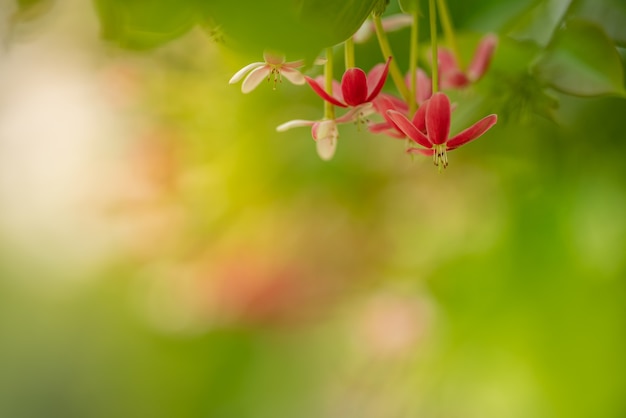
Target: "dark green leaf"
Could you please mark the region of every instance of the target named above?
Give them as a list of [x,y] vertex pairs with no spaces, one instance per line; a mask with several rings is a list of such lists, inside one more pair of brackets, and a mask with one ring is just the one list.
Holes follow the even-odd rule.
[[401,10],[405,13],[411,13],[415,11],[419,11],[419,1],[421,0],[398,0]]
[[566,93],[583,96],[591,96],[611,94],[624,94],[624,88],[623,69],[619,55],[612,42],[600,27],[594,24],[578,20],[568,21],[566,27],[556,33],[553,40],[534,66],[533,71],[539,78],[553,87]]
[[606,33],[618,44],[626,47],[626,1],[622,0],[580,0],[575,2],[572,8],[572,15],[580,17],[586,20],[592,21],[603,27]]
[[230,46],[238,50],[245,51],[251,54],[260,55],[263,50],[267,49],[284,52],[290,58],[310,57],[317,54],[323,49],[343,42],[355,32],[370,14],[377,0],[275,0],[271,5],[257,0],[213,0],[202,4],[203,15],[210,16],[226,36]]
[[198,15],[195,2],[187,0],[161,0],[149,2],[138,0],[95,0],[96,8],[100,18],[102,35],[104,39],[115,42],[124,47],[135,49],[144,49],[158,46],[166,42],[179,37],[188,31],[196,23]]
[[531,40],[542,46],[546,46],[549,42],[554,32],[558,27],[562,21],[570,5],[572,0],[549,0],[537,2],[525,13],[516,19],[516,22],[508,34],[513,38],[522,41]]

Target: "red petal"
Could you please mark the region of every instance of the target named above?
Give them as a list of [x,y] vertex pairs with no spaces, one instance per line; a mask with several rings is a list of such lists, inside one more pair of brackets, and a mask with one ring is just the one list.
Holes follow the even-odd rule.
[[478,46],[473,59],[468,68],[467,72],[468,78],[472,81],[476,81],[481,78],[488,68],[493,54],[498,42],[497,36],[493,34],[489,34],[482,39]]
[[384,85],[386,80],[390,64],[392,57],[388,57],[387,61],[380,72],[380,67],[375,71],[376,67],[370,72],[367,78],[367,82],[369,93],[367,97],[366,101],[371,101],[378,96]]
[[327,93],[321,85],[315,80],[305,75],[305,79],[314,91],[323,99],[337,106],[344,107],[348,107],[348,106]]
[[470,84],[470,81],[466,75],[460,71],[456,70],[442,74],[441,81],[441,89],[456,89],[463,88]]
[[497,121],[497,115],[493,114],[482,119],[463,131],[452,138],[447,142],[447,149],[452,150],[466,143],[478,138],[482,135],[494,125]]
[[424,102],[417,110],[412,120],[412,122],[417,129],[424,133],[428,132],[427,131],[426,126],[426,112],[428,105],[428,101]]
[[410,138],[417,143],[427,148],[431,148],[432,145],[427,136],[418,130],[404,115],[399,112],[392,110],[386,111],[389,116],[402,132],[403,132]]
[[341,86],[344,99],[349,106],[357,106],[366,102],[367,96],[367,78],[364,71],[359,68],[351,68],[346,70],[342,78]]
[[432,96],[426,110],[426,125],[428,137],[435,146],[446,142],[448,138],[450,127],[450,102],[448,98],[444,93],[438,92]]
[[434,149],[411,148],[410,149],[409,147],[406,151],[407,153],[412,154],[419,154],[428,156],[432,156],[434,153]]

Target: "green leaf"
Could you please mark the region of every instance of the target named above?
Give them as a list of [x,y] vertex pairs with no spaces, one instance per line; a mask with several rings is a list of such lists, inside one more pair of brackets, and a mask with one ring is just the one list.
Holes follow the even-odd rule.
[[419,11],[419,1],[421,0],[398,0],[401,10],[405,13],[411,13],[415,11]]
[[624,95],[624,76],[623,69],[619,55],[614,45],[603,30],[595,24],[578,20],[567,21],[566,26],[555,34],[554,38],[546,50],[539,58],[532,69],[533,73],[542,80],[553,87],[565,93],[582,96],[592,96],[613,94]]
[[158,46],[166,42],[179,37],[193,27],[197,20],[198,14],[195,3],[188,0],[162,0],[147,2],[140,0],[95,0],[95,4],[101,23],[101,33],[103,38],[116,43],[123,47],[134,49],[145,49]]
[[572,7],[572,15],[594,22],[603,27],[608,36],[621,46],[626,47],[626,1],[622,0],[577,0]]
[[323,49],[340,43],[352,36],[369,15],[378,0],[274,0],[270,6],[267,2],[255,0],[213,0],[202,3],[202,11],[205,16],[210,16],[226,36],[228,46],[238,50],[258,55],[266,49],[283,52],[290,58],[310,57],[317,54]]
[[573,0],[548,0],[536,2],[526,13],[516,19],[516,22],[509,32],[509,36],[517,40],[522,41],[531,40],[542,46],[546,46],[549,42],[554,32],[560,24],[564,17],[572,1]]

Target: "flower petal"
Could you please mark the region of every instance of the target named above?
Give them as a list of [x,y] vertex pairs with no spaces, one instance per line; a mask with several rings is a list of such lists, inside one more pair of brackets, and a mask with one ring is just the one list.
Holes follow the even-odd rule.
[[263,54],[265,62],[268,64],[273,65],[279,66],[285,63],[285,56],[271,53],[269,52],[264,52]]
[[396,130],[404,138],[404,133],[396,124],[387,112],[388,110],[392,110],[399,111],[404,114],[408,112],[408,108],[398,108],[392,99],[389,99],[394,96],[385,95],[381,95],[374,100],[373,105],[376,112],[383,116],[386,121],[380,125],[386,126],[386,129]]
[[439,72],[443,74],[454,71],[460,71],[458,64],[454,55],[451,51],[445,48],[439,48],[437,52],[438,56]]
[[285,67],[293,69],[298,68],[304,66],[304,60],[296,60],[298,61],[287,62],[281,65],[281,68],[285,68]]
[[417,143],[427,148],[431,148],[432,145],[428,137],[421,132],[401,113],[390,109],[387,113],[400,130],[405,134],[411,139]]
[[458,70],[454,70],[441,74],[441,89],[458,89],[463,88],[470,84],[470,80],[468,78],[465,74]]
[[419,154],[428,156],[432,156],[434,153],[434,149],[412,148],[408,148],[406,151],[407,153],[412,154]]
[[[432,85],[430,77],[419,67],[416,71],[416,100],[418,104],[421,104],[431,97],[432,93]],[[410,90],[411,80],[411,74],[407,73],[405,77],[405,84]]]
[[371,37],[374,32],[374,25],[371,20],[367,19],[363,23],[359,29],[355,32],[352,38],[355,43],[363,43]]
[[234,74],[229,81],[229,84],[233,84],[236,83],[242,79],[245,74],[254,69],[265,65],[265,63],[261,62],[255,62],[245,66]]
[[351,106],[356,106],[360,104],[365,103],[368,95],[367,80],[365,72],[359,68],[349,68],[344,74],[342,78],[341,85],[344,101]]
[[410,26],[413,22],[413,17],[409,14],[394,14],[381,19],[382,26],[385,31],[386,32],[398,30]]
[[316,149],[319,156],[322,160],[327,161],[332,159],[334,155],[336,150],[337,142],[336,138],[329,137],[325,137],[320,139],[316,141]]
[[435,145],[443,144],[447,141],[450,128],[450,119],[451,117],[450,102],[446,94],[439,92],[432,96],[428,103],[425,117],[428,139]]
[[323,120],[325,121],[318,122],[313,125],[312,134],[316,142],[317,152],[321,159],[326,161],[331,159],[335,153],[338,135],[338,131],[334,120]]
[[284,123],[276,127],[276,131],[281,132],[283,132],[296,127],[312,126],[315,122],[316,121],[302,120],[298,120],[300,119],[296,120],[292,120]]
[[323,99],[337,106],[342,107],[349,107],[334,97],[328,94],[319,82],[305,75],[305,80],[316,93]]
[[488,68],[493,54],[498,42],[497,36],[493,34],[487,34],[481,41],[478,46],[473,59],[468,68],[467,72],[468,78],[472,81],[476,81],[482,77]]
[[266,65],[261,67],[257,68],[250,72],[242,84],[242,88],[241,89],[243,93],[249,93],[260,84],[262,80],[263,80],[269,75],[271,70],[269,66]]
[[299,85],[305,84],[305,80],[303,75],[298,71],[294,69],[285,67],[282,67],[280,71],[283,76],[289,80],[292,84]]
[[447,149],[452,150],[473,140],[476,139],[482,135],[494,125],[497,121],[497,115],[493,114],[480,120],[470,127],[461,132],[452,138],[447,142]]
[[[375,66],[370,73],[367,78],[367,84],[369,93],[367,96],[366,101],[371,101],[376,98],[382,89],[385,83],[387,76],[390,64],[392,57],[390,56],[387,60],[382,70],[376,70],[374,73]],[[344,95],[345,98],[345,92]]]
[[392,126],[387,122],[383,122],[379,123],[373,123],[368,125],[368,129],[371,133],[376,134],[384,134],[393,138],[401,139],[405,139],[406,135],[401,131]]
[[426,101],[418,108],[412,120],[413,125],[420,131],[425,134],[427,133],[426,122],[426,113],[428,106],[428,101]]

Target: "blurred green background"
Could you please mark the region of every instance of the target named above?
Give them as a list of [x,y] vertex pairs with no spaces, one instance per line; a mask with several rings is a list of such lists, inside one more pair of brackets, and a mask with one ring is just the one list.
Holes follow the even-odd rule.
[[[277,134],[274,127],[290,119],[320,119],[323,103],[310,89],[282,82],[275,91],[265,83],[246,96],[227,81],[239,68],[262,57],[262,30],[240,23],[260,19],[245,3],[205,2],[219,18],[206,27],[193,19],[158,39],[158,47],[131,51],[117,47],[135,35],[105,31],[111,21],[97,11],[120,2],[40,2],[35,9],[3,0],[0,36],[5,40],[0,59],[0,418],[148,417],[267,418],[323,417],[526,418],[626,417],[626,151],[624,81],[624,7],[617,1],[449,2],[465,54],[470,57],[481,32],[497,31],[501,38],[491,70],[477,85],[451,96],[459,104],[452,121],[456,131],[489,113],[499,113],[499,123],[481,139],[450,154],[450,167],[440,174],[429,159],[406,157],[403,142],[371,134],[357,125],[341,125],[338,150],[332,162],[320,161],[307,127]],[[586,29],[614,42],[615,60],[598,63],[609,72],[609,92],[579,97],[576,68],[586,68],[576,51],[568,55],[575,75],[542,71],[548,53],[560,47],[542,20],[549,15],[553,31],[566,30],[568,16],[585,19]],[[293,3],[308,11],[317,2],[276,2],[263,19],[267,32],[290,12],[279,7]],[[357,47],[357,64],[367,69],[382,59],[374,39]],[[343,34],[328,22],[328,38],[302,35],[303,57]],[[406,68],[407,29],[389,35],[402,68]],[[173,16],[164,2],[151,5],[157,23]],[[240,40],[260,36],[248,47]],[[388,13],[400,10],[393,0]],[[291,38],[284,49],[298,47]]]

